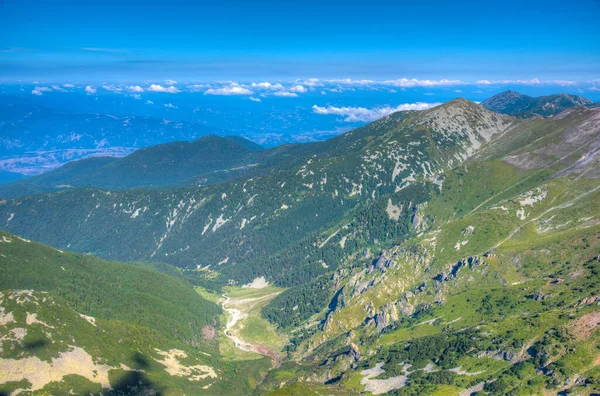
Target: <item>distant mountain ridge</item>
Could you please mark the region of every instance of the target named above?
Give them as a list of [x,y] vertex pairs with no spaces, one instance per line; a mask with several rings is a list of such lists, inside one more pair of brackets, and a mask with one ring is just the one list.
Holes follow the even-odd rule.
[[247,164],[249,155],[263,149],[260,145],[238,136],[221,137],[214,135],[209,135],[190,142],[172,142],[140,149],[123,158],[105,157],[90,158],[71,162],[59,168],[46,173],[0,186],[0,196],[14,196],[81,186],[92,186],[105,189],[154,188],[172,186],[193,178],[201,178],[206,174],[217,171],[224,171]]
[[523,118],[538,116],[546,117],[558,114],[568,108],[576,106],[589,106],[594,104],[591,100],[578,96],[564,93],[538,97],[532,97],[510,90],[495,95],[481,103],[481,105],[492,111],[503,114],[507,114]]
[[109,114],[79,113],[70,113],[36,105],[14,104],[0,103],[0,119],[4,121],[0,124],[0,154],[5,155],[19,154],[26,152],[46,150],[75,149],[87,149],[109,147],[126,147],[139,148],[179,140],[192,140],[210,134],[224,135],[224,130],[196,123],[174,121],[157,118],[134,116],[117,116]]
[[[75,188],[34,197],[28,196],[10,200],[0,207],[0,216],[13,217],[6,225],[6,229],[55,246],[93,253],[105,258],[127,260],[160,260],[180,266],[191,267],[213,265],[225,260],[218,268],[227,278],[246,283],[261,275],[269,276],[281,286],[301,283],[310,277],[326,272],[339,263],[332,261],[324,267],[318,257],[336,249],[335,244],[322,249],[306,260],[306,248],[321,245],[319,234],[323,228],[348,216],[363,219],[378,219],[378,227],[355,235],[356,240],[383,241],[406,226],[396,218],[411,217],[416,205],[438,187],[437,175],[445,169],[461,164],[481,147],[521,124],[517,118],[497,114],[469,101],[458,99],[425,111],[397,112],[365,126],[324,142],[305,145],[293,145],[252,153],[257,156],[272,156],[273,163],[266,173],[204,187],[153,191],[99,191],[95,188]],[[277,257],[276,252],[286,249],[292,252],[289,257]],[[397,194],[390,209],[385,197]],[[69,216],[69,223],[54,222],[63,216]],[[395,207],[400,212],[390,218],[387,213]],[[45,225],[30,229],[33,223]],[[42,210],[47,204],[52,210]]]
[[192,140],[209,134],[226,135],[225,130],[193,122],[183,122],[157,118],[134,116],[117,116],[109,114],[79,113],[71,113],[36,105],[12,103],[6,103],[6,99],[0,101],[0,170],[15,172],[27,175],[35,175],[57,167],[69,161],[101,155],[122,156],[130,153],[135,149],[173,141]]

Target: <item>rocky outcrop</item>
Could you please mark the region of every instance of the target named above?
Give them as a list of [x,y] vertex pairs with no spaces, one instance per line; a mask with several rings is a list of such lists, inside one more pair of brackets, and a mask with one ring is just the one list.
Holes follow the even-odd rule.
[[407,291],[401,295],[400,299],[395,303],[400,315],[404,316],[408,316],[412,315],[415,311],[415,306],[408,300],[414,298],[414,293]]
[[545,300],[552,297],[552,294],[545,294],[540,291],[536,291],[529,297],[532,299],[536,301],[540,301]]
[[392,303],[387,303],[382,309],[381,311],[377,313],[374,317],[375,324],[378,331],[380,332],[387,327],[392,324],[398,321],[399,317],[398,310],[396,305]]
[[600,303],[600,296],[596,295],[595,296],[587,297],[585,298],[576,305],[585,305],[597,303]]
[[422,204],[417,204],[412,207],[413,210],[411,220],[411,225],[412,229],[419,233],[425,231],[428,227],[427,222],[425,218],[424,212],[422,209],[426,206],[426,202]]
[[383,253],[379,258],[374,261],[369,267],[367,271],[369,274],[376,270],[378,270],[382,273],[384,273],[389,269],[393,267],[393,261],[387,257]]
[[361,355],[359,350],[355,343],[351,343],[350,345],[350,349],[348,353],[351,358],[354,359],[355,362],[359,360]]
[[526,358],[526,354],[522,353],[517,353],[504,350],[505,351],[481,351],[476,354],[477,358],[491,358],[497,360],[502,360],[510,362],[512,364],[518,363]]
[[443,272],[437,275],[434,280],[441,282],[445,282],[454,279],[457,275],[461,268],[468,267],[470,270],[481,265],[485,263],[480,257],[476,256],[471,256],[460,260],[452,266],[448,272]]

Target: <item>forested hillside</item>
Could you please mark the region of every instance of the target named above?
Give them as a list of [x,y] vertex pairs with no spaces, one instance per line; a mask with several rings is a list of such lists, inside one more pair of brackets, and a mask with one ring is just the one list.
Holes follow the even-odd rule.
[[[110,192],[92,189],[71,189],[55,193],[11,199],[0,206],[0,218],[6,218],[6,229],[55,246],[118,260],[159,260],[190,268],[198,267],[221,273],[226,283],[230,278],[244,284],[263,274],[282,285],[303,283],[322,273],[331,271],[343,261],[344,249],[337,241],[325,242],[337,230],[337,239],[344,236],[337,223],[347,220],[361,225],[350,230],[357,235],[345,235],[349,244],[367,244],[393,237],[405,238],[416,207],[436,185],[439,172],[462,162],[488,141],[519,125],[517,120],[497,115],[465,100],[457,100],[425,112],[400,112],[326,142],[309,146],[313,153],[298,165],[278,165],[278,171],[259,177],[194,189]],[[378,227],[361,227],[377,223]]]
[[[600,247],[600,110],[576,105],[552,117],[519,118],[495,113],[475,103],[459,99],[425,111],[398,112],[324,142],[262,150],[242,146],[235,148],[259,164],[233,176],[199,186],[202,175],[192,176],[187,187],[111,190],[88,186],[0,200],[0,226],[14,234],[1,234],[0,251],[6,271],[0,283],[5,288],[45,291],[74,311],[95,317],[98,325],[115,321],[152,335],[152,346],[162,351],[182,351],[196,362],[170,354],[177,361],[200,369],[183,381],[168,379],[169,388],[185,393],[231,391],[261,394],[431,394],[554,394],[568,391],[590,394],[599,391],[598,274]],[[233,342],[238,349],[271,357],[249,363],[244,354],[234,361],[223,346]],[[130,341],[155,362],[167,356],[150,350],[146,339],[135,332]],[[109,262],[92,257],[139,262],[134,265]],[[56,249],[36,244],[27,239],[45,242]],[[226,313],[205,299],[221,303]],[[70,249],[86,255],[54,250]],[[164,179],[172,177],[167,165]],[[155,372],[157,384],[165,380]],[[223,335],[210,340],[215,331]],[[130,368],[132,360],[121,360]]]
[[[223,326],[220,306],[204,299],[187,282],[135,265],[106,261],[90,256],[61,251],[5,232],[0,232],[0,262],[2,269],[0,284],[0,303],[2,346],[0,369],[8,383],[0,383],[0,391],[7,392],[18,389],[43,390],[50,393],[62,393],[72,389],[96,393],[111,387],[115,394],[135,392],[192,392],[200,387],[211,386],[216,394],[226,389],[250,390],[246,380],[259,375],[259,370],[268,362],[228,362],[218,357],[220,341],[216,334]],[[231,373],[241,368],[248,371],[249,376],[242,379],[232,377]],[[36,370],[46,371],[46,378],[36,377]],[[60,365],[61,361],[79,368]],[[54,369],[45,366],[54,361]]]
[[0,196],[6,197],[85,186],[91,186],[107,189],[155,188],[189,184],[206,184],[213,179],[223,181],[257,165],[253,160],[252,154],[263,148],[241,137],[219,137],[215,135],[208,135],[192,142],[172,142],[140,149],[122,158],[105,157],[91,158],[71,162],[55,170],[12,183],[0,185]]
[[[298,388],[297,382],[286,378],[307,378],[308,390],[324,383],[351,391],[405,395],[436,394],[469,394],[482,391],[492,394],[595,394],[599,389],[598,353],[600,237],[600,178],[596,147],[600,134],[600,116],[596,111],[580,108],[564,114],[553,128],[540,118],[530,122],[526,134],[515,129],[490,144],[464,164],[444,173],[442,190],[422,206],[420,218],[429,222],[422,232],[405,241],[374,252],[372,256],[359,252],[332,276],[284,292],[263,309],[263,314],[282,329],[294,329],[288,353],[298,362],[271,372],[261,386],[261,391],[280,389],[275,395]],[[578,127],[570,127],[576,118]]]

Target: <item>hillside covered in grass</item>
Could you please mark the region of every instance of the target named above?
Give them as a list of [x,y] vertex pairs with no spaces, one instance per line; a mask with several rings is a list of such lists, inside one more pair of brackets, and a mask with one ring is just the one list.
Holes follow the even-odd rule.
[[[57,250],[2,231],[0,235],[0,264],[3,274],[0,280],[1,348],[0,369],[5,380],[0,386],[0,392],[10,392],[17,389],[41,390],[55,394],[71,391],[95,393],[111,389],[115,394],[137,392],[191,392],[199,387],[213,387],[216,394],[225,389],[250,390],[248,381],[269,363],[256,362],[232,362],[222,358],[219,351],[220,341],[217,335],[223,325],[221,308],[200,296],[191,285],[176,278],[135,265],[106,261],[94,257]],[[236,378],[232,373],[244,367],[249,377]]]
[[[516,394],[598,393],[600,380],[599,289],[600,221],[600,110],[576,105],[552,117],[519,118],[495,113],[474,103],[459,99],[425,111],[398,112],[325,142],[255,151],[263,160],[258,171],[205,186],[187,188],[108,190],[84,187],[0,200],[0,225],[23,238],[1,234],[2,263],[7,269],[0,283],[11,294],[23,289],[46,293],[72,311],[96,318],[96,326],[118,322],[140,331],[127,337],[136,351],[166,368],[169,362],[184,365],[181,378],[150,369],[156,384],[166,384],[174,393],[307,394]],[[132,360],[112,360],[109,366],[137,367]],[[18,319],[7,331],[19,335],[22,327]],[[103,259],[136,260],[136,265],[107,262]],[[25,238],[42,241],[55,248],[30,243]]]

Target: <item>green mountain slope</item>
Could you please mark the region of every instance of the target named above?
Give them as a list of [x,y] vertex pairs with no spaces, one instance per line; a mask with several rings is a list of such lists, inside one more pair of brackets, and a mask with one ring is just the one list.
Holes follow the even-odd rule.
[[[112,157],[94,157],[70,162],[52,171],[39,175],[27,178],[23,178],[15,182],[0,185],[0,196],[5,197],[13,197],[39,193],[61,189],[69,188],[76,184],[77,180],[84,179],[86,175],[119,159]],[[87,183],[91,182],[89,178]]]
[[[186,350],[188,338],[182,337],[178,346],[160,346],[161,352],[176,348],[197,359],[193,364],[237,371],[239,394],[253,389],[254,394],[470,394],[483,391],[489,394],[592,394],[600,391],[599,276],[600,232],[600,110],[576,105],[553,117],[523,119],[497,114],[469,101],[458,99],[424,112],[399,112],[325,142],[263,150],[249,154],[263,160],[251,176],[202,187],[158,190],[107,191],[95,188],[78,188],[0,201],[0,227],[50,244],[113,259],[151,261],[157,266],[176,265],[178,278],[235,295],[234,303],[252,313],[248,317],[229,311],[243,323],[235,333],[254,341],[272,337],[269,348],[278,348],[281,340],[291,340],[282,350],[281,366],[268,370],[266,360],[230,362],[217,357],[220,351],[208,350],[214,359]],[[154,376],[154,382],[187,393],[198,393],[209,382],[178,381]],[[215,381],[207,390],[231,392],[230,383]],[[7,234],[14,246],[23,251],[26,242]],[[288,287],[259,290],[234,286],[264,287],[268,283]],[[10,279],[7,288],[27,288]],[[148,353],[155,363],[163,355]],[[215,294],[203,290],[203,295],[216,300]]]
[[459,164],[492,139],[519,125],[516,119],[494,114],[475,104],[462,100],[457,100],[425,112],[400,112],[326,142],[309,146],[313,154],[304,156],[301,165],[278,165],[278,171],[259,177],[202,188],[155,191],[103,191],[91,189],[72,189],[55,193],[6,200],[0,207],[0,214],[6,229],[49,244],[119,260],[159,260],[190,268],[205,268],[207,272],[218,271],[224,283],[231,279],[243,284],[263,275],[281,285],[299,284],[331,271],[344,261],[345,249],[339,244],[340,232],[334,243],[327,243],[333,228],[343,221],[356,230],[356,235],[346,236],[350,246],[366,245],[408,236],[413,211],[440,182],[436,175],[443,170]]
[[[564,125],[541,119],[530,121],[526,145],[517,139],[525,137],[515,128],[490,144],[463,165],[444,172],[443,190],[420,208],[417,218],[428,221],[425,230],[411,238],[386,248],[369,257],[359,253],[344,267],[338,269],[326,285],[324,303],[307,315],[298,315],[291,332],[294,336],[290,353],[296,363],[271,372],[260,390],[283,394],[299,378],[308,378],[308,383],[342,386],[349,390],[407,395],[416,394],[468,394],[482,390],[492,394],[556,394],[560,392],[595,394],[600,387],[600,375],[598,286],[600,282],[600,183],[596,151],[600,134],[600,112],[578,108],[560,117]],[[300,292],[309,286],[284,292],[263,309],[263,315],[284,329],[290,319],[274,312],[303,311],[302,302],[315,303]],[[535,156],[539,161],[514,161]]]
[[480,104],[490,110],[499,113],[512,115],[523,118],[538,116],[546,117],[556,115],[569,108],[576,106],[588,106],[593,104],[593,102],[585,98],[579,96],[566,94],[565,93],[538,97],[532,97],[509,90],[505,92],[495,95]]
[[[241,137],[230,137],[224,138],[213,135],[208,135],[192,142],[173,142],[141,149],[123,158],[92,158],[71,162],[53,171],[4,185],[0,189],[0,196],[9,197],[81,186],[90,186],[109,189],[154,188],[183,183],[193,178],[206,182],[208,175],[217,172],[235,173],[251,162],[250,155],[261,149],[259,146]],[[220,177],[227,178],[228,174]]]
[[[140,267],[57,250],[2,231],[0,235],[0,266],[3,275],[0,280],[0,370],[3,374],[0,391],[7,392],[17,389],[43,390],[53,394],[67,393],[72,388],[78,393],[107,391],[111,387],[109,394],[145,392],[182,393],[196,393],[204,388],[208,394],[217,394],[226,390],[236,389],[241,392],[249,392],[251,385],[246,381],[261,377],[259,372],[269,366],[267,361],[229,362],[219,355],[220,340],[215,335],[220,327],[221,309],[215,304],[204,299],[189,285],[169,276]],[[242,368],[249,374],[244,378],[235,378],[233,372]]]
[[224,136],[225,139],[229,140],[249,149],[249,150],[254,151],[259,151],[264,149],[262,146],[250,140],[240,136],[236,136],[232,135],[233,136]]

